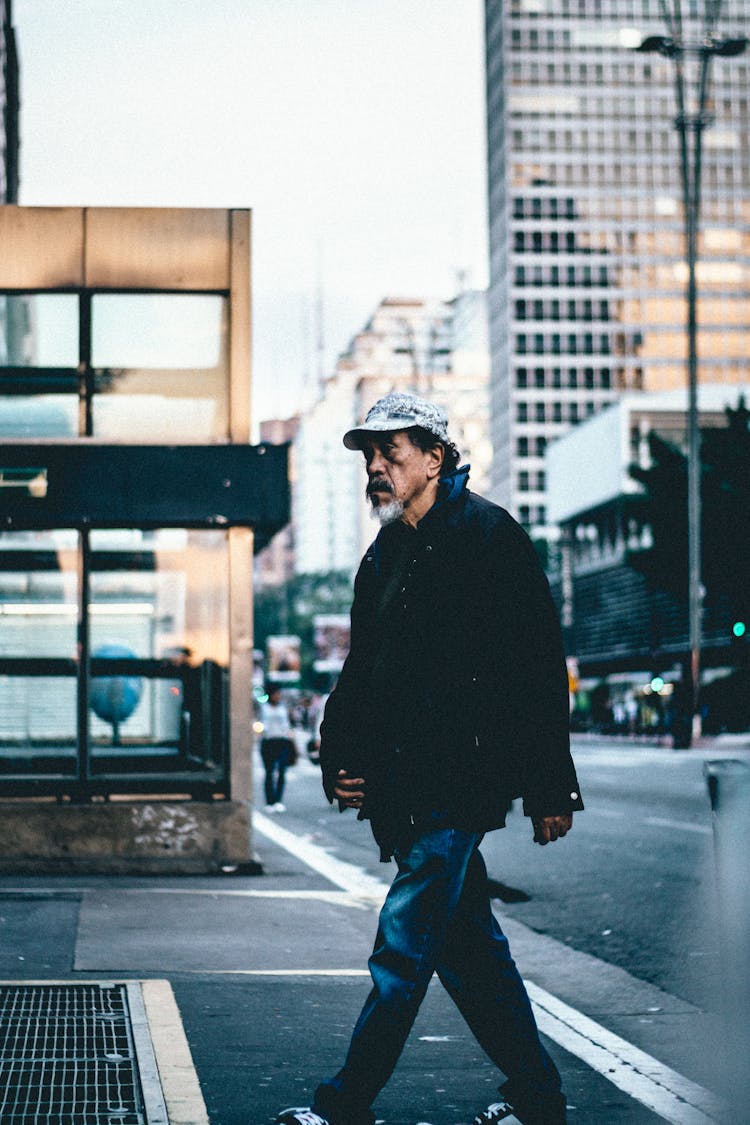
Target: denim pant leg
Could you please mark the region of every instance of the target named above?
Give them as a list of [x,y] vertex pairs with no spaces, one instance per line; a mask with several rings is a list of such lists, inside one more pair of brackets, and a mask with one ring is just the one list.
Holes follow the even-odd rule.
[[286,769],[289,761],[289,748],[285,746],[278,755],[275,764],[275,777],[274,804],[281,802],[284,793]]
[[371,1120],[368,1108],[390,1076],[401,1053],[435,967],[444,950],[452,915],[458,906],[467,866],[480,840],[480,835],[444,828],[420,835],[406,854],[396,854],[399,869],[384,903],[374,949],[368,964],[374,984],[356,1024],[344,1066],[335,1077],[317,1087],[315,1109],[326,1114],[335,1125],[353,1125]]
[[507,940],[492,912],[488,894],[486,866],[480,852],[475,850],[466,873],[461,900],[452,919],[447,943],[436,967],[439,976],[482,1048],[508,1079],[501,1091],[528,1124],[557,1125],[565,1122],[565,1102],[559,1072],[541,1042],[524,984],[511,956]]

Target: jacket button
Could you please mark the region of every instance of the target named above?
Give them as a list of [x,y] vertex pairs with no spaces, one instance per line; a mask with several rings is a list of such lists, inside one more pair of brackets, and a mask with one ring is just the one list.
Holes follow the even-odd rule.
[[571,799],[575,800],[578,799],[578,794],[576,791],[572,791],[570,794]]
[[432,546],[428,544],[425,548],[426,551],[432,551]]

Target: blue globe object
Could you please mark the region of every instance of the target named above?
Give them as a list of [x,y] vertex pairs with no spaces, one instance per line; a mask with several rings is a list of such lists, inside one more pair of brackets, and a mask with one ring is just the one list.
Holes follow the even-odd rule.
[[[114,724],[125,722],[134,712],[141,698],[143,687],[141,678],[133,676],[101,676],[92,678],[89,695],[90,706],[96,716],[103,721]],[[119,659],[125,658],[135,659],[137,655],[123,645],[108,644],[100,647],[92,654],[94,658]]]

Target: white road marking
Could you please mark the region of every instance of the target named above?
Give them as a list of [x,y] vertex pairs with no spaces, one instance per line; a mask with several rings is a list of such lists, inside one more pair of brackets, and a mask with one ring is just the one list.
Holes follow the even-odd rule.
[[201,975],[252,976],[293,977],[370,977],[369,969],[302,969],[298,968],[292,969],[284,968],[282,969],[262,969],[252,970],[224,969],[208,970],[204,969],[186,970],[186,972]]
[[358,898],[373,905],[382,905],[389,886],[360,868],[332,856],[322,848],[311,841],[295,834],[259,812],[253,812],[253,825],[267,838],[278,844],[331,882]]
[[721,1102],[712,1094],[537,986],[531,981],[525,980],[540,1030],[569,1052],[574,1054],[603,1075],[616,1086],[674,1125],[710,1125],[720,1119]]
[[679,831],[685,831],[709,835],[712,835],[712,827],[679,820],[656,817],[645,817],[643,823],[653,826],[669,828]]
[[[652,816],[641,818],[640,823],[656,827],[663,827],[682,832],[686,831],[706,835],[711,835],[713,831],[710,826],[687,821]],[[625,818],[627,814],[620,810],[591,807],[586,810],[587,815],[599,816],[609,820]]]
[[[528,980],[527,986],[540,1030],[570,1053],[575,1055],[619,1088],[674,1125],[711,1125],[719,1119],[720,1103],[714,1095],[642,1051]],[[374,906],[381,904],[388,888],[385,883],[357,867],[332,856],[309,840],[303,839],[256,811],[253,816],[254,826],[269,839],[278,844],[336,885]],[[333,976],[336,970],[325,970]]]

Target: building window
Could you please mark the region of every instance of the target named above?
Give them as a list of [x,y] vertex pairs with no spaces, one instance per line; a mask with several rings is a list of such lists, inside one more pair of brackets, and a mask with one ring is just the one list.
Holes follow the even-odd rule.
[[535,405],[535,421],[543,423],[545,420],[545,402],[537,402]]
[[524,402],[519,402],[517,405],[517,421],[520,423],[524,423],[528,421],[528,403]]
[[519,388],[526,388],[528,384],[528,373],[527,368],[523,367],[516,368],[516,386]]
[[545,369],[538,367],[534,369],[534,375],[535,387],[539,389],[543,389],[545,385]]
[[529,471],[521,470],[518,475],[518,489],[522,492],[529,492]]
[[545,436],[537,436],[535,440],[535,452],[536,456],[541,458],[546,455],[547,439]]
[[529,454],[529,438],[524,436],[517,439],[517,456],[520,458],[526,458]]

